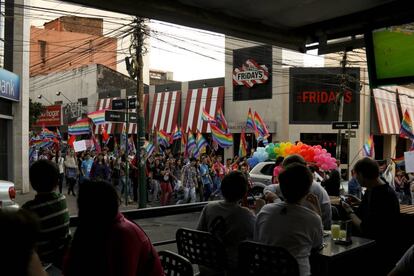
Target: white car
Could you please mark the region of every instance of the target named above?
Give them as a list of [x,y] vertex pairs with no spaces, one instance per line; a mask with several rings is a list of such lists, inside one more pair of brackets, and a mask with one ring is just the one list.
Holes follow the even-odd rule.
[[275,166],[275,162],[273,161],[264,161],[266,162],[261,162],[256,165],[250,172],[250,178],[253,184],[252,193],[255,195],[261,195],[263,192],[263,188],[268,185],[272,184],[272,180],[273,172]]
[[15,202],[16,193],[14,185],[14,183],[8,181],[0,180],[0,208],[7,209],[11,208],[12,209],[18,209],[19,205]]

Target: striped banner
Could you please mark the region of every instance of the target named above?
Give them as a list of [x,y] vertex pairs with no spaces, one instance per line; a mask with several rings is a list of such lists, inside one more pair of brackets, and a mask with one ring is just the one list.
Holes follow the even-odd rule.
[[400,130],[400,121],[397,104],[396,93],[394,93],[380,89],[373,89],[374,96],[375,100],[376,110],[377,115],[381,134],[399,134]]
[[180,111],[181,97],[181,91],[169,91],[167,92],[155,93],[154,98],[152,104],[152,109],[150,119],[150,126],[151,130],[156,129],[164,131],[168,133],[172,133],[177,123]]

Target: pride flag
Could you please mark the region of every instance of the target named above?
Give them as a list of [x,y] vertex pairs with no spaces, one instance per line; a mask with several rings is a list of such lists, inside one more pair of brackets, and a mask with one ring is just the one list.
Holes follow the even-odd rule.
[[365,156],[373,158],[375,156],[374,143],[373,139],[373,135],[370,135],[370,136],[367,140],[363,147],[364,154]]
[[255,130],[255,125],[253,117],[253,115],[250,108],[249,109],[247,118],[246,127],[251,129],[254,130]]
[[239,151],[238,155],[239,157],[243,157],[247,156],[247,142],[245,136],[245,130],[243,129],[241,134],[240,141]]
[[155,148],[153,144],[148,142],[149,141],[145,141],[143,147],[145,149],[146,155],[147,158],[151,156],[154,151]]
[[160,132],[159,130],[157,134],[158,142],[158,143],[166,147],[170,144],[171,136],[169,134],[162,130],[160,130]]
[[199,152],[201,152],[203,148],[205,148],[208,144],[206,140],[200,132],[198,131],[197,133],[196,144]]
[[220,107],[217,112],[216,118],[217,126],[224,132],[228,132],[228,125],[223,113],[222,109]]
[[256,127],[260,133],[260,134],[263,138],[267,138],[269,136],[269,132],[266,125],[260,116],[257,112],[255,112],[254,117],[254,122],[256,126]]
[[205,109],[204,107],[202,113],[201,117],[202,119],[202,120],[207,122],[211,124],[216,124],[216,121],[213,116],[210,115]]
[[190,130],[188,133],[187,143],[186,146],[186,155],[187,153],[190,157],[193,153],[193,152],[197,145],[196,144],[196,140]]
[[58,139],[62,139],[61,133],[60,132],[58,128],[56,130],[56,134]]
[[107,143],[108,142],[110,137],[105,128],[104,125],[102,125],[100,126],[101,130],[102,138],[105,143]]
[[226,133],[224,132],[216,126],[215,125],[211,125],[211,131],[213,140],[220,146],[223,148],[231,147],[233,144],[233,138],[231,133]]
[[105,110],[99,110],[97,111],[91,112],[87,114],[88,118],[90,118],[95,125],[105,124]]
[[41,135],[43,138],[47,138],[52,139],[56,137],[55,133],[46,128],[43,128],[41,134]]
[[78,136],[76,135],[89,134],[90,132],[89,119],[87,118],[76,121],[68,126],[68,134],[71,135]]
[[403,116],[403,118],[401,124],[400,133],[400,137],[407,138],[413,140],[414,140],[414,136],[413,132],[412,123],[411,119],[407,110],[406,110]]
[[183,131],[182,127],[181,130],[182,134],[181,138],[181,142],[183,146],[186,146],[187,142],[187,136],[185,131]]
[[172,141],[177,140],[181,138],[182,138],[182,134],[181,129],[179,129],[177,125],[176,125],[172,134]]

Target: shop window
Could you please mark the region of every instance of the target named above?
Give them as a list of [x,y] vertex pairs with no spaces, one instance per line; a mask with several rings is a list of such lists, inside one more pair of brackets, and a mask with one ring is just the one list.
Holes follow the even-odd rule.
[[63,103],[63,101],[55,101],[55,103],[54,101],[55,105],[62,105]]
[[78,101],[79,102],[83,105],[81,106],[87,106],[88,104],[88,98],[79,98]]

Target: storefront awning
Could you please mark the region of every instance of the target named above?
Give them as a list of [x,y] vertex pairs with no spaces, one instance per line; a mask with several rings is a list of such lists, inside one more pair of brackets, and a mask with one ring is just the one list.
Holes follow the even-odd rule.
[[388,91],[388,87],[387,90],[383,89],[373,89],[374,96],[375,100],[376,111],[379,124],[379,127],[381,134],[399,134],[400,126],[400,121],[397,104],[396,93]]
[[192,132],[196,132],[198,130],[203,133],[211,133],[210,127],[207,123],[202,120],[201,115],[204,109],[212,116],[214,117],[218,109],[222,108],[223,104],[224,96],[224,87],[211,87],[207,88],[190,89],[187,94],[186,103],[182,120],[182,125],[185,132],[190,128]]
[[169,91],[167,92],[155,93],[152,105],[152,108],[149,127],[150,125],[151,130],[157,129],[158,130],[162,130],[168,133],[172,133],[174,129],[177,124],[178,119],[180,110],[181,98],[181,91]]
[[404,114],[406,110],[407,110],[411,119],[414,119],[414,91],[405,87],[397,86],[396,89],[398,93],[401,109],[402,114]]
[[[108,134],[122,133],[123,123],[113,123],[109,122],[104,125],[104,126]],[[117,98],[106,98],[104,99],[99,99],[97,103],[97,110],[107,109],[111,110],[112,108],[112,101],[115,99],[119,99]],[[128,134],[136,134],[137,132],[137,128],[136,123],[129,123],[128,126]],[[146,114],[148,107],[149,102],[149,98],[148,94],[144,94],[144,114]],[[100,132],[100,128],[95,128],[95,134],[99,134]],[[132,109],[131,112],[136,113],[136,109]]]

